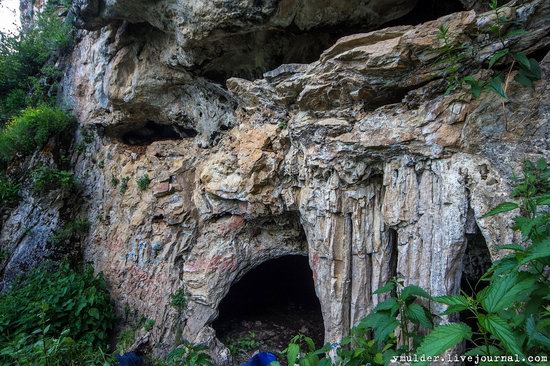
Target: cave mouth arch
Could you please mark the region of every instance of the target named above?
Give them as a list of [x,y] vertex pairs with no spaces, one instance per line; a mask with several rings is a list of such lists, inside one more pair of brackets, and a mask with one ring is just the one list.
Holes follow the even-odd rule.
[[[219,305],[219,315],[212,325],[219,340],[233,350],[232,355],[235,362],[244,362],[255,350],[275,352],[280,352],[287,346],[289,341],[294,335],[303,334],[312,338],[318,346],[322,346],[324,335],[324,328],[320,302],[316,296],[312,272],[310,268],[307,256],[299,255],[287,255],[279,258],[269,260],[252,269],[233,285],[228,293]],[[254,344],[236,351],[239,340],[254,338]],[[249,333],[255,333],[252,338]]]

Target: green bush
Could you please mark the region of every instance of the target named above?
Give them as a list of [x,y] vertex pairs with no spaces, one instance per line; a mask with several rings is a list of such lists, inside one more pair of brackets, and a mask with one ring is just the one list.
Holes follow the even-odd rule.
[[257,339],[255,332],[249,332],[247,335],[234,339],[229,342],[228,347],[232,356],[236,356],[240,354],[240,353],[244,353],[258,349],[260,347],[260,343]]
[[32,175],[33,179],[33,191],[44,193],[57,189],[70,190],[74,188],[76,184],[75,183],[74,176],[71,172],[59,170],[45,166],[41,166],[33,171]]
[[154,363],[155,366],[179,366],[183,365],[188,366],[213,366],[213,363],[209,355],[206,353],[207,347],[200,345],[195,345],[189,342],[183,342],[182,344],[168,354],[165,361],[163,360],[156,360]]
[[19,115],[11,120],[0,132],[0,165],[6,165],[18,154],[25,156],[44,146],[50,138],[65,131],[71,126],[73,119],[65,112],[58,108],[43,105],[39,107],[26,109]]
[[182,287],[174,292],[170,297],[170,303],[173,307],[179,311],[183,311],[186,309],[187,305],[187,298],[186,293],[184,288]]
[[91,267],[76,271],[69,268],[68,264],[62,264],[60,268],[54,271],[44,267],[35,270],[17,284],[8,292],[0,295],[0,363],[7,365],[109,365],[112,359],[100,350],[106,349],[108,344],[108,336],[114,320],[112,315],[114,310],[110,301],[105,282],[101,275],[95,275]]
[[78,240],[83,234],[87,233],[90,227],[90,223],[86,220],[82,219],[75,219],[68,222],[55,232],[50,239],[50,243],[54,245],[59,245],[66,242],[73,240]]
[[72,25],[57,15],[59,10],[54,2],[49,2],[44,11],[38,15],[35,25],[32,29],[16,34],[0,33],[0,122],[7,120],[13,115],[26,106],[35,106],[50,99],[48,94],[53,82],[59,75],[59,71],[50,65],[45,65],[52,55],[59,50],[66,48],[70,44],[72,37]]
[[0,175],[0,207],[4,207],[12,205],[19,200],[19,191],[20,187],[19,184],[14,183],[8,178],[4,176]]
[[[120,193],[124,194],[128,189],[129,177],[123,177],[120,181],[120,187],[119,189]],[[118,186],[118,180],[116,180]]]
[[151,180],[147,174],[144,174],[144,175],[138,178],[137,181],[137,185],[140,191],[145,191],[149,186],[151,182]]

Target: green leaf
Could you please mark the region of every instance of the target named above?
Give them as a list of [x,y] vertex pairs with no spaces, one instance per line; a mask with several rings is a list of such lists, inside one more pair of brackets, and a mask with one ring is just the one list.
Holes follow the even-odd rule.
[[503,345],[506,349],[514,354],[517,354],[524,357],[523,353],[516,340],[514,337],[511,327],[507,323],[507,322],[495,314],[486,315],[480,315],[478,318],[480,325],[497,339],[501,341]]
[[532,79],[527,76],[523,72],[519,71],[514,78],[514,80],[524,87],[532,88],[534,85]]
[[530,70],[531,66],[530,62],[526,55],[522,52],[514,52],[513,55],[514,59],[522,66],[529,70]]
[[512,250],[518,252],[525,252],[525,248],[522,246],[518,244],[508,244],[504,245],[498,245],[495,247],[499,250]]
[[432,332],[425,337],[416,353],[420,356],[422,355],[427,356],[435,356],[439,355],[455,346],[465,340],[471,339],[472,332],[470,327],[463,323],[449,323],[451,324],[442,325],[435,327]]
[[531,232],[533,228],[537,225],[537,221],[523,216],[519,216],[514,219],[516,226],[517,229],[520,230],[524,238],[527,238]]
[[506,99],[508,98],[505,91],[503,87],[503,82],[502,77],[498,76],[491,79],[488,84],[489,88],[502,98]]
[[425,328],[432,328],[433,326],[432,322],[429,318],[427,314],[427,310],[422,306],[416,303],[411,303],[413,304],[408,305],[405,311],[406,316],[415,323],[420,325]]
[[544,258],[550,257],[550,238],[546,238],[546,239],[539,243],[530,247],[527,252],[527,256],[521,260],[520,264],[524,264],[531,261],[539,259]]
[[522,281],[517,273],[511,273],[495,280],[482,292],[478,293],[478,297],[483,307],[487,312],[492,313],[498,312],[506,308],[513,306],[517,301],[526,300],[529,293],[535,289],[534,285],[536,281],[534,278],[528,278],[523,280]]
[[391,336],[392,332],[393,334],[399,323],[396,319],[388,319],[388,321],[379,325],[378,327],[374,329],[375,336],[374,338],[377,342],[382,343],[384,343],[390,334]]
[[431,299],[431,295],[426,292],[425,290],[418,286],[414,285],[410,285],[402,289],[400,296],[401,300],[406,301],[413,296],[426,298],[427,299]]
[[379,288],[375,291],[374,290],[374,294],[382,294],[390,292],[395,289],[395,284],[393,281],[389,281],[391,282],[386,283],[383,287]]
[[446,296],[442,296],[434,297],[433,300],[439,303],[445,304],[450,306],[440,315],[448,315],[460,312],[464,310],[467,310],[470,306],[469,302],[467,298],[461,295],[450,295]]
[[480,217],[484,218],[497,215],[498,214],[511,211],[516,209],[519,207],[517,203],[511,202],[505,202],[500,204],[482,216]]
[[538,343],[545,347],[550,347],[550,338],[545,335],[538,330],[536,324],[533,314],[527,318],[526,325],[526,331],[528,336],[531,343]]
[[296,362],[300,349],[298,345],[294,343],[290,343],[287,349],[287,357],[288,365],[294,365]]
[[550,194],[544,194],[544,195],[537,197],[536,198],[536,204],[539,205],[550,205]]
[[536,60],[531,58],[530,60],[529,58],[530,65],[530,69],[529,69],[533,75],[535,79],[536,80],[540,80],[542,76],[542,72],[539,64]]
[[392,314],[398,310],[399,306],[396,299],[395,298],[391,298],[379,303],[375,308],[374,311],[376,312],[386,310],[391,310]]
[[469,303],[467,298],[461,295],[447,295],[443,296],[437,296],[432,299],[436,302],[448,305],[462,305],[468,307]]
[[509,50],[510,49],[506,48],[505,49],[495,52],[491,57],[489,61],[489,68],[492,68],[496,62],[497,62],[504,57],[509,54]]
[[482,85],[478,80],[471,76],[467,76],[463,78],[463,81],[467,83],[470,87],[470,91],[475,98],[477,98],[480,96],[482,89]]
[[514,29],[510,31],[505,35],[505,38],[511,38],[520,36],[528,34],[528,33],[526,30],[522,29]]
[[88,315],[96,319],[99,319],[100,317],[100,316],[99,312],[97,308],[92,308],[88,310]]
[[492,345],[483,345],[474,348],[465,353],[466,356],[470,356],[483,355],[488,356],[493,355],[493,356],[497,355],[501,355],[503,354],[502,350]]

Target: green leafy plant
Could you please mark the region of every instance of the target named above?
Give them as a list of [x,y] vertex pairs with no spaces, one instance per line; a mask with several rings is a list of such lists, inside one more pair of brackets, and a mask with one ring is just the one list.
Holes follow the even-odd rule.
[[463,62],[466,56],[463,49],[455,46],[451,40],[449,34],[449,28],[445,23],[438,28],[437,38],[441,44],[441,56],[439,61],[445,65],[445,76],[447,83],[447,87],[446,94],[462,86],[463,80],[460,73],[464,67]]
[[113,323],[113,310],[103,277],[95,274],[91,266],[78,271],[71,269],[68,264],[63,264],[56,270],[44,266],[31,272],[8,292],[0,295],[0,363],[14,365],[108,365],[112,359],[101,350],[107,349],[108,335]]
[[184,288],[182,287],[175,291],[170,297],[170,304],[176,309],[181,312],[185,310],[187,306],[187,296]]
[[137,179],[137,185],[140,191],[145,191],[149,186],[151,182],[151,180],[147,174],[145,174],[143,175]]
[[[488,32],[500,42],[500,48],[491,55],[487,61],[488,72],[481,78],[477,78],[473,75],[480,71],[483,65],[469,65],[468,61],[475,58],[476,53],[475,49],[457,45],[450,39],[449,28],[445,23],[438,28],[437,37],[441,44],[440,49],[441,55],[439,62],[445,64],[445,78],[447,82],[447,92],[460,88],[465,84],[469,86],[473,96],[478,98],[484,90],[491,91],[504,99],[508,99],[507,91],[511,80],[512,73],[516,72],[514,80],[523,86],[532,88],[535,81],[541,80],[542,74],[541,69],[537,61],[520,51],[513,51],[509,45],[509,40],[526,33],[523,29],[515,26],[514,22],[503,15],[497,1],[491,0],[488,7],[493,11],[494,21],[488,25]],[[508,60],[510,65],[506,71],[500,71],[494,68]]]
[[[329,343],[320,349],[316,349],[316,346],[314,342],[311,338],[304,335],[298,335],[292,338],[287,348],[282,352],[286,359],[288,365],[311,366],[327,366],[332,365],[330,358],[326,357],[326,354],[332,347]],[[275,361],[269,366],[280,366],[279,362]]]
[[50,243],[54,245],[58,245],[69,242],[78,240],[84,234],[88,232],[90,224],[87,220],[83,219],[75,219],[68,222],[55,232],[50,239]]
[[[351,334],[340,342],[340,346],[336,352],[344,365],[363,365],[369,363],[376,365],[386,365],[392,357],[413,351],[419,345],[422,339],[421,333],[433,328],[433,317],[430,311],[422,302],[431,299],[430,295],[423,289],[414,285],[404,286],[402,279],[394,278],[385,285],[374,292],[375,294],[388,296],[388,298],[377,305],[372,312],[357,324],[352,330]],[[396,333],[400,334],[402,342],[401,346],[398,345]],[[363,352],[355,352],[360,348]]]
[[70,190],[74,188],[76,184],[74,179],[74,175],[70,172],[44,166],[40,166],[34,170],[32,174],[33,182],[33,190],[36,192],[46,193],[55,189]]
[[254,332],[249,332],[247,335],[239,337],[239,338],[229,341],[228,346],[230,353],[234,356],[238,355],[238,354],[255,350],[259,348],[260,344]]
[[36,107],[43,103],[51,103],[55,94],[54,90],[61,73],[59,69],[47,62],[53,54],[65,48],[70,44],[72,37],[72,25],[59,16],[58,6],[49,1],[44,10],[36,14],[35,23],[33,27],[17,34],[0,32],[0,91],[0,124],[13,116],[26,107]]
[[[527,87],[533,87],[535,81],[541,80],[542,75],[541,68],[536,60],[532,58],[528,58],[523,52],[518,51],[513,52],[507,44],[507,40],[518,36],[527,32],[520,28],[514,27],[505,34],[505,30],[513,26],[513,22],[502,14],[497,0],[490,0],[490,7],[494,13],[495,20],[489,27],[491,33],[495,35],[500,43],[501,49],[493,53],[488,62],[488,68],[493,71],[492,76],[488,79],[477,79],[472,76],[465,77],[464,80],[470,86],[472,94],[477,98],[481,94],[482,90],[488,89],[504,99],[508,99],[507,91],[511,75],[513,71],[517,72],[514,78],[520,85]],[[512,60],[511,64],[506,72],[495,71],[494,67],[503,61],[508,58]]]
[[8,164],[16,155],[25,156],[31,154],[37,149],[43,147],[51,137],[55,136],[67,130],[73,124],[73,119],[65,112],[58,108],[43,105],[39,107],[24,110],[21,114],[14,118],[0,130],[0,166]]
[[155,321],[151,319],[146,319],[143,326],[143,329],[147,332],[151,331],[154,327],[155,325]]
[[20,197],[19,195],[20,185],[14,182],[7,177],[0,174],[0,207],[7,207],[12,205],[18,202]]
[[120,181],[120,185],[119,189],[120,193],[124,194],[128,189],[129,177],[123,177]]
[[182,365],[191,366],[213,366],[213,363],[209,355],[206,353],[207,347],[203,345],[195,345],[189,342],[185,341],[184,342],[168,354],[165,362],[161,361],[157,361],[156,365],[161,366],[178,366]]

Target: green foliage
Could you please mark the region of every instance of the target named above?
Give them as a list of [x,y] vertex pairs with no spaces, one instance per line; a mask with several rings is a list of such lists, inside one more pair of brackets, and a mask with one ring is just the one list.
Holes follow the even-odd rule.
[[[424,290],[415,285],[404,286],[403,280],[395,278],[373,293],[381,295],[387,294],[387,299],[379,303],[371,313],[357,324],[352,330],[351,335],[343,339],[337,353],[343,365],[361,365],[369,363],[376,365],[387,364],[392,357],[404,353],[408,353],[417,347],[421,339],[421,332],[433,327],[432,315],[426,306],[422,303],[420,299],[430,299],[430,295]],[[403,342],[403,346],[398,346],[396,332],[399,332]],[[363,352],[356,352],[360,348]]]
[[[461,343],[463,340],[471,339],[472,335],[472,330],[466,324],[460,323],[453,323],[449,324],[441,325],[435,328],[431,333],[426,336],[417,351],[418,355],[429,356],[437,356]],[[419,365],[426,363],[418,363]]]
[[185,310],[187,306],[187,298],[186,293],[184,288],[182,287],[175,291],[170,297],[170,304],[176,309],[181,312]]
[[[288,365],[313,366],[327,366],[331,365],[331,360],[325,356],[332,346],[329,343],[322,348],[317,350],[314,341],[309,337],[303,335],[299,335],[292,338],[287,348],[282,352],[286,357],[287,363]],[[270,366],[280,366],[279,362],[275,361],[270,364]]]
[[88,232],[90,224],[87,220],[81,219],[75,219],[68,222],[55,232],[50,239],[50,243],[54,245],[58,245],[73,241],[77,241],[82,235]]
[[155,363],[156,366],[179,366],[183,365],[188,366],[213,366],[213,363],[209,355],[206,353],[207,347],[203,345],[195,345],[185,341],[167,355],[166,360],[157,360]]
[[32,172],[33,182],[33,189],[35,192],[46,193],[54,189],[70,190],[74,188],[76,184],[75,185],[74,175],[70,172],[44,166],[40,166]]
[[462,85],[462,80],[460,76],[460,73],[464,67],[463,62],[466,57],[463,49],[455,47],[452,42],[449,35],[449,29],[447,25],[443,24],[438,29],[437,37],[441,44],[441,56],[440,61],[445,65],[445,76],[447,81],[448,87],[446,92],[449,93]]
[[249,334],[230,341],[229,341],[228,345],[231,355],[235,356],[241,353],[255,350],[259,348],[260,344],[256,337],[256,334],[253,332],[249,332]]
[[[490,71],[489,76],[478,79],[472,75],[465,75],[467,61],[475,57],[476,51],[460,46],[454,45],[450,38],[448,25],[439,26],[437,37],[441,43],[441,56],[440,60],[445,66],[445,75],[448,86],[447,92],[460,88],[465,84],[469,86],[472,94],[476,98],[480,96],[483,90],[491,91],[504,99],[508,99],[507,90],[511,73],[516,70],[515,81],[523,86],[532,88],[535,81],[541,80],[542,74],[540,66],[536,60],[528,57],[522,52],[514,52],[508,45],[507,41],[526,33],[525,30],[514,27],[513,21],[503,16],[497,1],[491,0],[490,7],[494,13],[494,21],[488,26],[488,32],[500,42],[500,49],[496,51],[488,58],[487,66]],[[507,62],[512,64],[505,72],[496,70],[495,67]],[[474,74],[481,70],[482,65],[478,65],[469,71]],[[510,32],[504,32],[510,28]]]
[[127,190],[128,189],[129,177],[123,177],[120,181],[120,185],[119,189],[120,193],[124,194]]
[[154,327],[155,325],[155,321],[152,319],[148,319],[144,321],[143,329],[147,332],[151,331]]
[[137,331],[136,327],[127,327],[120,332],[117,337],[116,342],[116,354],[123,354],[135,343]]
[[64,263],[60,268],[54,271],[45,267],[34,270],[23,280],[6,293],[0,295],[0,364],[35,365],[105,365],[114,364],[109,356],[101,351],[107,347],[108,336],[113,320],[113,311],[104,280],[101,275],[95,275],[91,266],[77,272]]
[[144,174],[144,175],[138,178],[137,181],[137,185],[140,191],[145,191],[149,186],[151,182],[151,180],[147,174]]
[[19,199],[19,192],[20,186],[8,178],[0,174],[0,207],[5,207],[10,206],[16,203]]
[[58,108],[43,105],[36,108],[28,108],[8,122],[0,131],[0,166],[5,165],[12,161],[16,155],[26,156],[32,153],[38,148],[43,147],[48,141],[52,137],[66,131],[71,126],[73,119],[65,112]]
[[44,11],[37,16],[35,27],[27,31],[16,34],[0,33],[0,123],[7,120],[27,106],[37,106],[42,103],[51,101],[51,90],[55,85],[57,79],[60,75],[60,70],[46,63],[54,53],[65,48],[70,44],[72,36],[72,25],[58,16],[58,10],[53,2],[49,2]]

